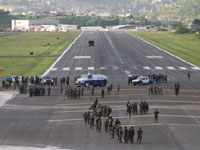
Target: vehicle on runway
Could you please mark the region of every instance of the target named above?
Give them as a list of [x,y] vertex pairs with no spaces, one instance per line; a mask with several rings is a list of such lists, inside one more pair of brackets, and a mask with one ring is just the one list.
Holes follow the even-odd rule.
[[88,43],[90,48],[91,45],[92,46],[94,46],[94,41],[89,41]]
[[102,87],[106,86],[107,82],[107,76],[99,74],[90,74],[86,75],[82,75],[81,77],[77,78],[75,85],[78,86],[83,86],[87,87],[91,85],[95,87],[98,86]]
[[135,85],[139,84],[138,85],[152,84],[153,83],[153,79],[149,78],[151,77],[145,76],[140,76],[136,78],[137,79],[132,80],[132,84]]
[[43,77],[41,81],[41,85],[42,83],[45,87],[45,85],[51,86],[49,85],[53,86],[54,84],[54,80],[47,76],[48,77]]

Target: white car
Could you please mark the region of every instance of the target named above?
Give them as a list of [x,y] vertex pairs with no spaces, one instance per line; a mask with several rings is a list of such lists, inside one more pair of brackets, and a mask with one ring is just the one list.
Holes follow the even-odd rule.
[[152,82],[154,81],[147,76],[140,76],[136,79],[132,80],[132,84],[135,85],[137,84],[142,85],[154,83]]
[[22,81],[22,77],[20,76],[13,75],[12,77],[12,81],[15,82],[15,80],[17,77],[20,83]]
[[90,74],[86,75],[83,75],[79,78],[77,79],[75,84],[78,86],[83,86],[81,85],[88,86],[90,85],[103,87],[106,86],[107,82],[107,76],[99,74]]

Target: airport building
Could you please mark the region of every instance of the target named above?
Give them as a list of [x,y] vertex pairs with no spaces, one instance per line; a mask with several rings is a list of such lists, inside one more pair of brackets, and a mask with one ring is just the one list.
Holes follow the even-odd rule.
[[81,27],[81,31],[102,31],[103,28],[100,26],[89,26],[85,27]]
[[12,20],[12,30],[15,31],[24,31],[41,32],[54,32],[58,31],[63,32],[74,30],[77,30],[77,25],[66,25],[60,24],[60,21],[58,20]]
[[58,26],[60,23],[60,21],[58,20],[12,20],[12,30],[14,31],[18,30],[23,31],[40,31],[42,25],[54,26]]

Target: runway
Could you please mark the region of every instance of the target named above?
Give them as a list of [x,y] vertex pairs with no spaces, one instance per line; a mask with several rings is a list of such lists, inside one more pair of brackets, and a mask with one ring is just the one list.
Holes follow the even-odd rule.
[[[60,149],[95,150],[109,149],[114,150],[130,149],[147,150],[198,150],[200,145],[199,143],[200,125],[200,69],[165,52],[125,32],[84,32],[57,62],[50,69],[47,76],[62,78],[63,77],[70,76],[70,84],[73,85],[75,77],[89,72],[93,74],[104,74],[108,76],[108,85],[113,84],[114,90],[108,95],[105,87],[105,98],[101,99],[101,88],[95,88],[94,97],[89,89],[85,89],[84,94],[80,99],[69,99],[64,95],[60,95],[60,85],[52,87],[51,96],[35,97],[28,97],[28,95],[19,95],[0,108],[0,128],[2,132],[0,132],[0,145],[31,147],[41,148],[50,147],[56,147]],[[113,110],[112,115],[114,119],[119,118],[123,126],[133,126],[136,130],[141,126],[144,132],[143,137],[142,144],[137,144],[135,135],[134,144],[123,144],[118,142],[117,138],[111,140],[111,136],[104,132],[104,123],[102,126],[102,132],[100,133],[95,130],[90,129],[83,121],[82,114],[87,111],[90,106],[94,101],[97,96],[101,105],[109,105]],[[166,75],[170,80],[166,83],[161,83],[163,90],[163,95],[148,95],[147,86],[134,86],[128,85],[128,75],[147,75],[152,73]],[[135,115],[129,118],[126,112],[126,105],[127,101],[140,103],[141,100],[149,103],[150,107],[149,113],[145,115]],[[180,82],[180,96],[174,94],[174,82]],[[153,113],[157,107],[159,111],[159,123],[154,123]],[[88,42],[90,39],[95,41],[95,47],[89,47]],[[120,94],[116,92],[117,85],[120,85]],[[190,80],[186,77],[188,72],[192,75]]]

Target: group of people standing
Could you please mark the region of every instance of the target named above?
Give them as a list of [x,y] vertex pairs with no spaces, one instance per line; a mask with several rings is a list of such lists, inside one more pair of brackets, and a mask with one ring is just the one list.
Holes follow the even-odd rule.
[[159,84],[160,85],[151,86],[153,85],[149,86],[148,87],[148,95],[162,95],[163,94],[163,90],[161,85]]
[[[126,105],[127,110],[126,108],[128,115],[129,113],[129,117],[131,117],[131,115],[139,114],[138,113],[138,108],[137,103],[132,103],[132,104],[128,101]],[[139,112],[141,115],[148,114],[149,108],[149,106],[148,102],[142,101],[141,102],[139,105]]]
[[[83,112],[83,117],[86,125],[89,125],[91,129],[94,129],[96,125],[96,130],[99,132],[101,132],[102,126],[102,117],[105,119],[104,124],[105,133],[108,133],[113,140],[117,135],[117,141],[118,139],[119,143],[126,143],[124,144],[132,143],[134,142],[135,130],[133,127],[130,127],[129,129],[125,126],[124,125],[124,130],[119,119],[117,119],[114,121],[112,116],[111,114],[112,110],[109,106],[105,105],[102,105],[98,103],[98,99],[96,99],[89,109],[91,110],[84,113]],[[140,143],[141,143],[143,130],[142,132],[141,126],[137,131],[137,142]]]

